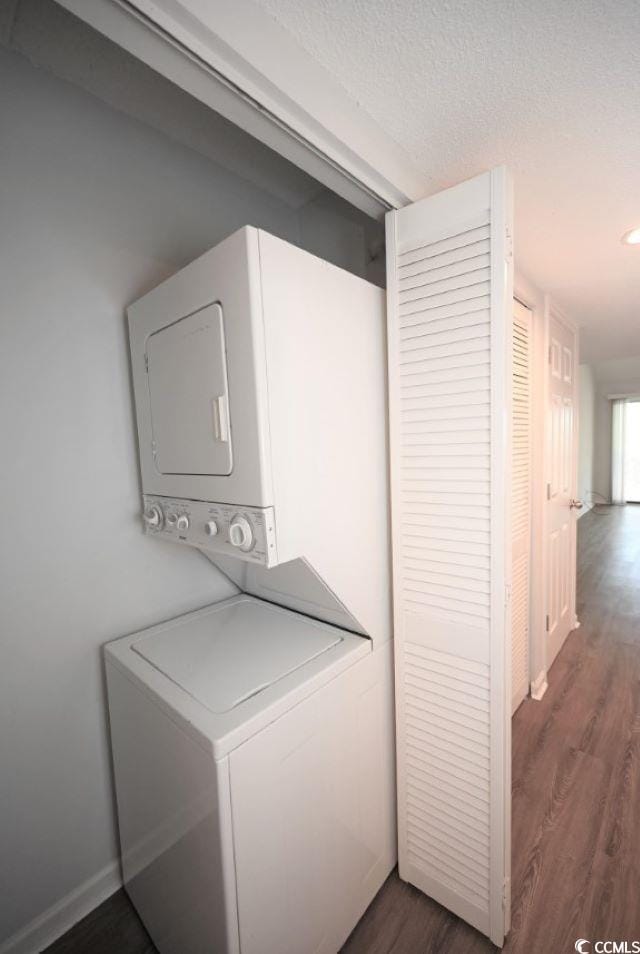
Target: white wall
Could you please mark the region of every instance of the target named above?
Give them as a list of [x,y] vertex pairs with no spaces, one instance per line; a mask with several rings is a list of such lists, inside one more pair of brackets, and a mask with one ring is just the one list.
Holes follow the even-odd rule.
[[584,507],[579,516],[587,512],[598,498],[594,498],[595,434],[596,386],[593,368],[586,364],[580,364],[579,369],[579,437],[578,460],[578,499],[582,500]]
[[596,385],[594,447],[594,490],[606,500],[610,502],[611,492],[611,403],[607,396],[611,394],[623,394],[636,395],[640,394],[640,356],[632,356],[604,361],[595,362],[593,366]]
[[[139,522],[139,485],[124,306],[169,274],[248,221],[296,242],[300,236],[297,209],[246,179],[251,163],[243,162],[244,179],[211,160],[28,63],[23,57],[0,48],[0,126],[3,130],[1,187],[0,296],[2,307],[0,366],[3,462],[0,474],[3,507],[0,600],[3,633],[0,690],[2,829],[0,836],[0,941],[19,932],[12,950],[27,950],[47,934],[47,909],[67,898],[87,886],[92,899],[113,889],[118,870],[101,655],[104,642],[232,594],[231,584],[199,553],[144,537]],[[21,929],[44,914],[45,925],[19,943]]]

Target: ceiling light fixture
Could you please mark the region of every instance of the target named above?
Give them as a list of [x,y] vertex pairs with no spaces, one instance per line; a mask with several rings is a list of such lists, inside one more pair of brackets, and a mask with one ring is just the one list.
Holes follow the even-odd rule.
[[628,231],[623,235],[621,240],[623,244],[634,245],[640,245],[640,227],[636,227]]

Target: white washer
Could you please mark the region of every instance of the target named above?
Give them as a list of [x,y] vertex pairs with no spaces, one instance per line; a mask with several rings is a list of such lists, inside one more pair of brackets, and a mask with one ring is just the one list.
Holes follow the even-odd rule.
[[124,883],[152,938],[163,954],[336,954],[391,869],[395,859],[392,725],[392,675],[390,643],[373,653],[370,640],[244,594],[109,644],[105,650]]

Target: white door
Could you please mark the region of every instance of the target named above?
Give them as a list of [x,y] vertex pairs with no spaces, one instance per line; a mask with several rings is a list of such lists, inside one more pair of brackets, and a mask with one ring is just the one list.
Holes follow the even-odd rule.
[[577,450],[576,373],[577,335],[575,329],[550,308],[547,315],[549,347],[548,351],[547,502],[547,641],[546,662],[548,670],[569,633],[577,624],[575,613],[576,552],[576,521],[577,511],[574,506],[577,476],[576,472]]
[[398,787],[399,874],[501,945],[509,923],[510,812],[511,616],[508,600],[511,571],[511,452],[512,276],[510,187],[506,170],[498,169],[387,215],[388,320]]
[[531,403],[532,362],[531,358],[532,312],[519,301],[514,300],[513,329],[513,341],[512,486],[512,708],[514,712],[528,694],[530,681],[530,630],[529,625],[530,601],[531,491]]

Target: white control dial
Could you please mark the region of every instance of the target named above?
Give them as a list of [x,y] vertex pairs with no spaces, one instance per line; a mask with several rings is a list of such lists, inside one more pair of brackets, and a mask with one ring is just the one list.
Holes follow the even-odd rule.
[[229,538],[232,545],[246,552],[251,549],[254,543],[253,529],[250,523],[245,517],[239,516],[235,516],[232,520],[229,526]]
[[217,523],[213,520],[209,520],[204,524],[205,533],[209,536],[215,536],[218,532],[218,528]]
[[190,523],[188,515],[182,514],[177,518],[176,526],[179,531],[184,531],[188,530]]
[[161,529],[163,522],[163,515],[161,509],[158,507],[153,505],[145,509],[143,516],[143,519],[146,526],[151,529]]

